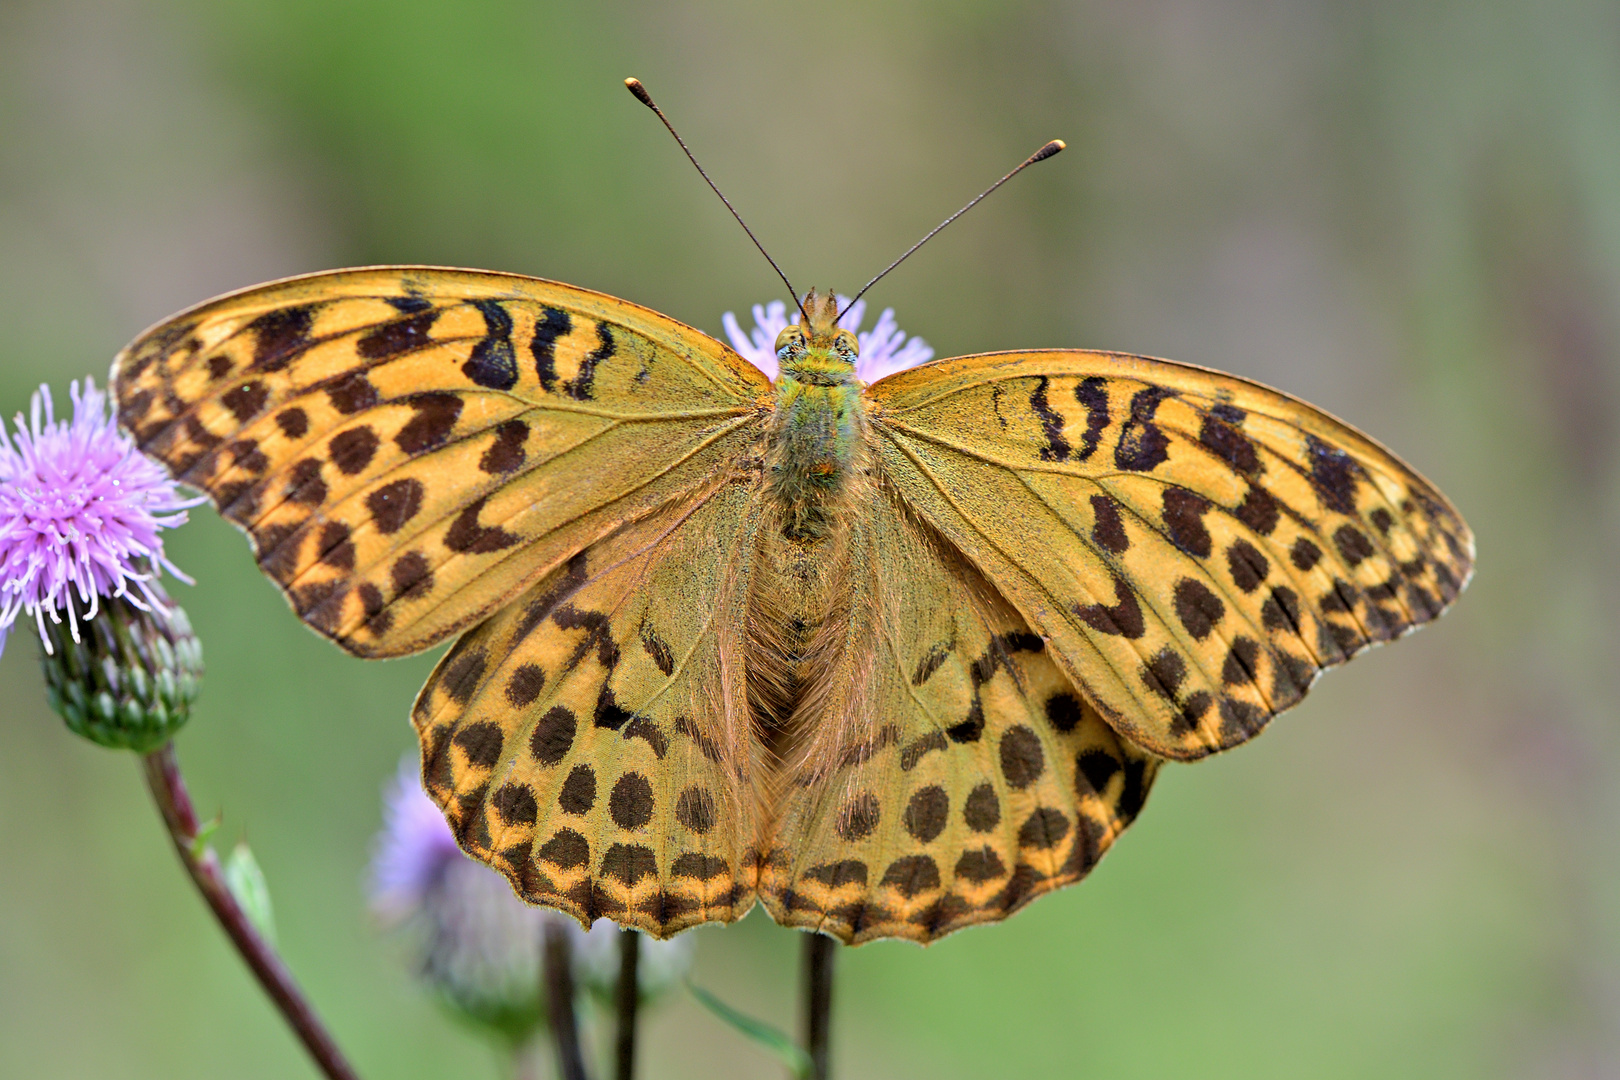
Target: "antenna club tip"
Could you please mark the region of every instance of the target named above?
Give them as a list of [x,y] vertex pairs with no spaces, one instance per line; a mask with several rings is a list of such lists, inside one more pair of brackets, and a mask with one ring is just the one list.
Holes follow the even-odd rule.
[[1031,162],[1038,162],[1054,156],[1066,148],[1066,143],[1058,138],[1048,142],[1032,156]]
[[640,101],[648,107],[653,107],[653,102],[648,92],[638,78],[632,77],[624,79],[626,88]]

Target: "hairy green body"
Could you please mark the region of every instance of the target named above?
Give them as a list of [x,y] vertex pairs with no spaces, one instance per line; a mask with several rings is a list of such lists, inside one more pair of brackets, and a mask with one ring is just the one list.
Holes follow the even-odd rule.
[[767,455],[772,495],[785,512],[784,530],[790,537],[805,539],[825,537],[833,526],[832,515],[846,486],[860,437],[862,393],[854,375],[854,365],[830,350],[812,349],[801,361],[782,367],[777,383],[777,402],[770,431]]

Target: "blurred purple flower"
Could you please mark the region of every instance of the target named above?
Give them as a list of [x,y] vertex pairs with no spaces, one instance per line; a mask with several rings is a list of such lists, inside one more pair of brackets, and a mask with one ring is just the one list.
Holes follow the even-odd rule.
[[448,865],[464,857],[441,811],[423,791],[412,759],[406,756],[384,794],[383,827],[376,840],[369,889],[372,910],[389,925],[404,921],[421,908],[427,893],[437,885]]
[[414,762],[407,757],[384,793],[384,822],[372,859],[369,890],[372,909],[386,924],[416,930],[414,961],[423,980],[455,1011],[521,1044],[545,1023],[539,966],[545,922],[563,916],[522,902],[501,874],[464,856],[441,812],[422,789]]
[[60,624],[64,610],[74,642],[79,641],[78,620],[94,618],[102,597],[122,597],[139,610],[165,609],[153,583],[160,568],[189,583],[165,556],[159,530],[184,524],[187,509],[203,501],[182,499],[163,470],[136,450],[131,439],[118,431],[103,394],[90,379],[72,385],[73,419],[56,420],[48,385],[34,393],[28,423],[18,414],[14,442],[0,424],[0,651],[19,613],[34,617],[48,653],[53,649],[45,633],[45,618]]
[[[872,331],[858,332],[866,309],[866,301],[855,302],[839,320],[840,326],[857,334],[859,350],[855,374],[861,381],[869,383],[927,361],[935,354],[921,338],[909,337],[898,328],[892,307],[884,309]],[[752,311],[756,326],[745,334],[732,311],[723,315],[723,326],[736,351],[774,380],[778,372],[775,344],[777,335],[788,325],[800,321],[798,310],[789,319],[785,302],[777,300],[765,305],[754,305]],[[848,305],[848,297],[838,296],[839,305]]]
[[[463,854],[441,812],[422,789],[415,760],[407,756],[385,791],[383,828],[378,837],[371,866],[369,891],[372,910],[390,926],[413,926],[419,933],[417,962],[422,978],[459,1012],[521,1041],[545,1022],[540,973],[543,930],[554,919],[568,928],[573,950],[575,980],[580,989],[604,1001],[611,1000],[618,969],[616,927],[607,919],[598,920],[588,933],[570,917],[521,901],[503,875]],[[689,933],[670,941],[644,940],[638,981],[644,998],[650,999],[679,980],[691,963],[693,941]]]

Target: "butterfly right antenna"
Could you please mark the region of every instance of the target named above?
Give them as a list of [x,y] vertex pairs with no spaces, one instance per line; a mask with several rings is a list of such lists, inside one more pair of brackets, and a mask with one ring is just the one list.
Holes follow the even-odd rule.
[[1064,149],[1066,145],[1063,141],[1054,139],[1048,142],[1007,174],[938,225],[864,286],[843,310],[847,312],[876,283],[897,267],[942,230],[1017,174],[1029,166],[1052,157]]
[[656,114],[702,177],[731,213],[784,283],[799,309],[805,325],[809,326],[810,320],[797,293],[786,276],[736,210],[699,163],[685,142],[639,80],[632,77],[625,80],[626,87],[636,98]]

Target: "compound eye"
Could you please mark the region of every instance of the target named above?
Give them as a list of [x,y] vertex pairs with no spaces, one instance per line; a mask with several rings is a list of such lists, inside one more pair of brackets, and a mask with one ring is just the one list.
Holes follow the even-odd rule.
[[834,347],[839,354],[846,359],[853,360],[858,356],[859,347],[856,335],[846,330],[841,330],[838,335]]
[[801,328],[796,325],[789,325],[780,332],[775,343],[775,351],[779,357],[785,352],[797,352],[802,350],[803,340],[803,334]]

